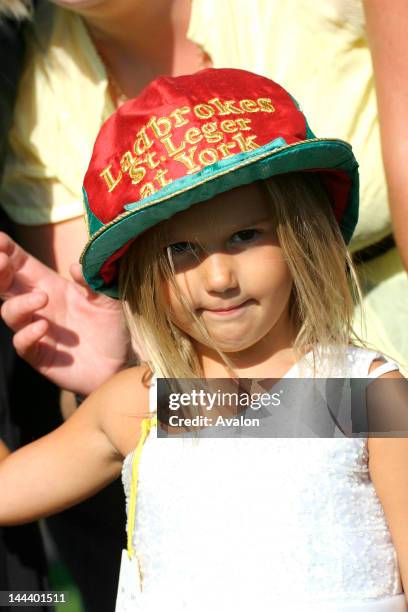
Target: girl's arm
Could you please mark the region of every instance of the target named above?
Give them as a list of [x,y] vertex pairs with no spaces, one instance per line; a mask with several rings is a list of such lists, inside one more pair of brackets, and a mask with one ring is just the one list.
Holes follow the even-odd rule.
[[78,503],[94,494],[119,476],[123,460],[123,454],[118,451],[111,440],[119,439],[117,434],[118,426],[122,431],[124,422],[128,429],[132,422],[132,439],[136,447],[139,433],[140,419],[134,418],[130,421],[120,421],[122,407],[129,412],[130,396],[133,405],[138,403],[135,399],[139,397],[137,368],[133,368],[116,375],[85,400],[74,414],[56,430],[11,454],[0,462],[0,525],[13,525],[32,521],[53,514]]
[[408,156],[408,35],[408,4],[406,0],[393,0],[390,4],[389,0],[364,0],[364,4],[368,39],[371,51],[376,87],[383,157],[389,193],[391,215],[395,237],[404,266],[408,271],[408,180],[406,170],[406,160]]
[[[369,468],[371,478],[383,507],[392,538],[397,554],[402,584],[408,602],[408,437],[368,438]],[[390,381],[390,387],[386,382],[380,390],[384,397],[380,403],[383,410],[387,408],[388,416],[383,421],[384,425],[389,424],[391,418],[402,429],[408,423],[408,380],[406,386],[402,383],[403,377],[397,372],[390,372],[377,379],[375,385],[385,378],[399,379],[394,387]]]

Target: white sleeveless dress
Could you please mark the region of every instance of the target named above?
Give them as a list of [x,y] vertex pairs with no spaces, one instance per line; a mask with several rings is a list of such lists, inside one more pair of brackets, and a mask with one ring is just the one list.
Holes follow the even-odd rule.
[[[355,612],[404,612],[408,610],[402,589],[396,554],[383,510],[368,472],[367,438],[199,438],[157,439],[157,428],[153,427],[144,444],[140,458],[133,543],[141,570],[135,578],[137,595],[132,601],[123,587],[118,593],[116,612],[244,612],[340,611]],[[381,356],[375,352],[349,347],[346,364],[331,373],[319,371],[319,376],[344,377],[346,370],[351,377],[366,378],[372,360]],[[125,458],[122,474],[128,512],[133,452]],[[284,378],[305,377],[305,367],[311,366],[310,353],[288,371]],[[385,372],[398,369],[396,363],[386,361],[368,377],[375,378]],[[156,411],[156,378],[153,377],[150,398],[150,411]]]

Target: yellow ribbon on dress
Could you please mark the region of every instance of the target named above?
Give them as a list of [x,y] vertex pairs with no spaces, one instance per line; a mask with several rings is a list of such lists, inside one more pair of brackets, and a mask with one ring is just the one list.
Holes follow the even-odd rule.
[[150,417],[145,417],[141,423],[141,435],[134,453],[131,470],[131,484],[128,517],[127,544],[128,557],[131,559],[134,553],[132,541],[135,521],[137,489],[138,480],[139,462],[142,449],[144,442],[152,427],[157,426],[157,415]]

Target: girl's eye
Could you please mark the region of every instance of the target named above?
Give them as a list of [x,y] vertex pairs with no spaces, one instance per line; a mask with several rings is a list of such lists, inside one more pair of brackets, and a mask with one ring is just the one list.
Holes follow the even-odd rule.
[[194,247],[190,242],[178,242],[172,244],[168,247],[173,255],[182,254],[193,251]]
[[[173,243],[166,248],[170,249],[172,255],[178,255],[191,254],[196,251],[196,245],[186,241],[179,241],[181,242]],[[248,242],[252,240],[258,236],[261,232],[256,229],[247,229],[234,233],[231,239],[231,242]],[[242,239],[236,241],[232,239],[237,236]]]
[[256,229],[246,229],[235,233],[234,236],[242,236],[240,237],[244,240],[237,241],[239,242],[244,241],[249,241],[251,240],[260,233],[260,231]]

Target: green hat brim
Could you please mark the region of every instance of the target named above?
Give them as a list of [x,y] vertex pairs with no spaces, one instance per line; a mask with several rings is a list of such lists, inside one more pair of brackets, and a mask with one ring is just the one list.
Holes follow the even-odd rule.
[[171,217],[197,203],[205,201],[234,188],[276,175],[305,170],[337,170],[346,172],[351,180],[351,187],[347,204],[340,222],[340,228],[346,244],[350,241],[358,219],[358,164],[348,143],[338,139],[327,139],[313,138],[288,145],[283,138],[279,138],[262,147],[224,159],[195,173],[174,181],[146,199],[124,205],[125,212],[106,225],[102,223],[91,213],[85,191],[84,193],[85,205],[88,209],[89,229],[92,236],[85,247],[80,259],[86,281],[96,291],[118,299],[117,283],[107,286],[100,274],[101,267],[114,253],[129,241],[160,222]]

